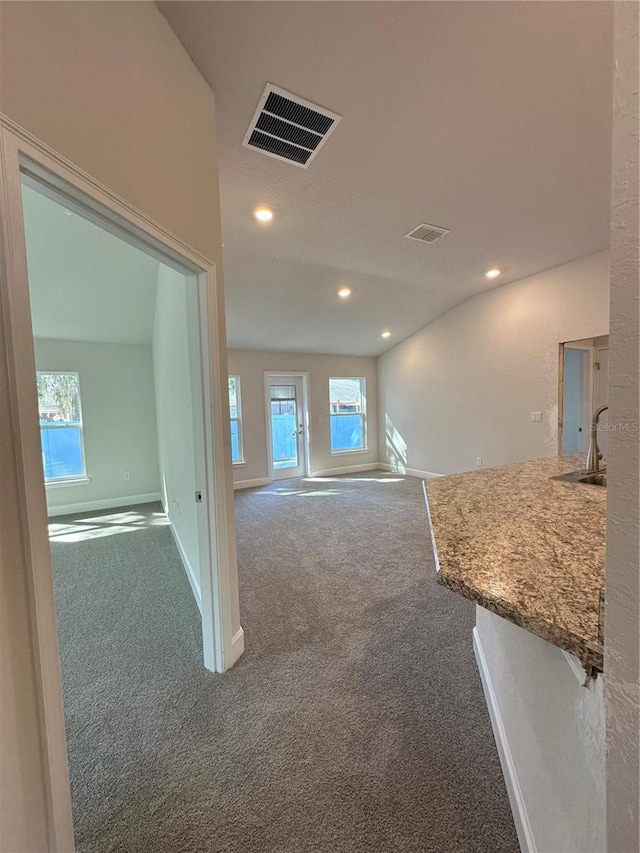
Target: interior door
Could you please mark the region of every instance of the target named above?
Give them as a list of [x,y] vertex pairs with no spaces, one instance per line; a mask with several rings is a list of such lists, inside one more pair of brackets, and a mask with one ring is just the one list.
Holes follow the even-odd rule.
[[587,452],[589,441],[589,427],[591,410],[592,350],[565,345],[564,349],[563,388],[563,412],[562,453]]
[[301,477],[306,475],[306,442],[305,438],[306,420],[304,400],[303,382],[301,376],[268,377],[268,411],[270,440],[271,466],[273,479],[281,479]]
[[[596,365],[595,378],[595,400],[594,409],[608,404],[608,347],[602,346],[597,346],[595,352]],[[604,411],[599,419],[598,440],[599,448],[604,457],[607,455],[608,445],[608,411]]]

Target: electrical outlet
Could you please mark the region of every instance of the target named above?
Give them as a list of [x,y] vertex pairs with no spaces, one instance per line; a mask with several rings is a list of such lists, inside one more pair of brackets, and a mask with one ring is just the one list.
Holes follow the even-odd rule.
[[131,478],[131,472],[127,471],[123,473],[123,478],[125,481],[129,481]]
[[534,422],[542,422],[542,412],[540,411],[532,411],[531,414],[531,421]]
[[476,466],[478,467],[482,467],[483,464],[483,460],[481,456],[477,456],[476,459]]

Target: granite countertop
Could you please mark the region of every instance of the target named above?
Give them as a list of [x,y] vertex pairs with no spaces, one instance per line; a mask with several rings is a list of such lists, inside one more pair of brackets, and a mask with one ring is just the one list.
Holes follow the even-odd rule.
[[580,469],[585,457],[581,454],[532,461],[427,480],[424,487],[439,582],[471,600],[575,655],[587,669],[603,670],[603,647],[600,626],[600,592],[604,584],[606,503],[606,488],[550,479],[555,476]]

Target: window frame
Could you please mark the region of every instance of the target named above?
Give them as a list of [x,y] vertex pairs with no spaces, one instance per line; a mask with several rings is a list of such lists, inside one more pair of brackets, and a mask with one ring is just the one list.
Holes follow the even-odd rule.
[[[350,376],[331,376],[328,381],[329,399],[329,424],[330,456],[358,453],[368,452],[367,408],[366,403],[366,377]],[[333,449],[331,425],[333,417],[353,417],[356,415],[360,415],[362,426],[362,446],[355,448]],[[343,381],[346,380],[354,381],[360,384],[361,412],[332,412],[331,389],[331,383],[334,381]]]
[[[66,370],[36,370],[36,383],[39,376],[75,376],[77,380],[77,398],[79,421],[73,423],[74,428],[78,424],[80,432],[80,445],[82,460],[82,473],[59,477],[47,478],[43,458],[43,471],[45,487],[69,484],[70,485],[90,482],[88,478],[84,437],[84,425],[82,405],[82,395],[80,385],[80,371]],[[43,424],[40,417],[40,405],[38,400],[38,416],[40,433],[42,442],[42,430],[69,428],[69,422],[54,422]]]
[[231,390],[229,386],[229,403],[230,425],[231,432],[231,426],[234,421],[238,424],[237,429],[239,458],[234,460],[233,455],[233,442],[231,442],[231,453],[232,465],[245,465],[242,423],[241,383],[240,375],[235,374],[228,374],[228,381],[235,380],[236,410],[237,414],[234,418],[231,414]]

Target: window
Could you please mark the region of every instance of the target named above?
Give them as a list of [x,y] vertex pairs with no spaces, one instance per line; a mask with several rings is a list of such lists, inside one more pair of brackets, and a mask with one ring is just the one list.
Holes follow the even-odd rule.
[[366,394],[364,378],[329,378],[331,449],[332,453],[339,452],[346,452],[366,449]]
[[83,440],[83,431],[78,373],[53,373],[37,372],[37,388],[44,473],[46,483],[84,478],[86,476]]
[[239,463],[243,461],[242,433],[241,420],[240,379],[238,376],[229,376],[229,403],[230,409],[231,433],[232,463]]

